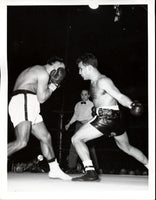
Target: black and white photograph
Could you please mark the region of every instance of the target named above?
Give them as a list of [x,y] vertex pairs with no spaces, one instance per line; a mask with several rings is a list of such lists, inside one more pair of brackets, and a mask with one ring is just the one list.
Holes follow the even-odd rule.
[[115,0],[83,1],[72,2],[68,0],[61,1],[47,0],[13,0],[8,1],[2,0],[0,4],[1,47],[0,52],[0,90],[1,122],[0,131],[1,135],[0,148],[0,156],[1,160],[0,169],[0,184],[1,188],[0,199],[73,199],[96,200],[100,199],[123,200],[139,199],[144,200],[153,200],[155,196],[155,92],[155,31],[154,26],[155,22],[154,1],[139,1],[135,0],[119,1]]

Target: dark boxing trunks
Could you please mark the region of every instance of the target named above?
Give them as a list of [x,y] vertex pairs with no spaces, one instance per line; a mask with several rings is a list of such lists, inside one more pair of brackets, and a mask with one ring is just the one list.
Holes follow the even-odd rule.
[[121,135],[124,133],[125,129],[124,124],[122,119],[121,114],[119,110],[115,110],[102,108],[98,108],[97,114],[99,114],[96,117],[90,124],[100,131],[101,132],[106,136],[109,137]]

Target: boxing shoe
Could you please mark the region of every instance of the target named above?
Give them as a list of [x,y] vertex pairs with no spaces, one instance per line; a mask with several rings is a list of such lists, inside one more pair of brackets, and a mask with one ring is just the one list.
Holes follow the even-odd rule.
[[48,173],[49,178],[58,179],[66,180],[70,180],[73,178],[71,177],[62,171],[59,166],[57,162],[54,162],[52,166],[50,168],[49,175]]
[[72,181],[99,181],[100,180],[95,170],[87,170],[85,174],[85,175],[78,177],[72,179]]

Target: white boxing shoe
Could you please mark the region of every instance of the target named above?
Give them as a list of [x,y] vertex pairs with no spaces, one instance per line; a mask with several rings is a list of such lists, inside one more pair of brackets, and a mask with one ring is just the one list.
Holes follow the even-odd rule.
[[71,177],[62,171],[59,166],[57,162],[54,162],[53,166],[50,167],[49,175],[48,173],[49,178],[57,179],[68,180],[72,180],[72,177]]

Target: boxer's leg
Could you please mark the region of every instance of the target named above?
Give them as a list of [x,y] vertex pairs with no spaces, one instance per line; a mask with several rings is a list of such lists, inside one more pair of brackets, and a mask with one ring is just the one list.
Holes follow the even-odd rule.
[[128,137],[126,132],[124,132],[124,134],[117,136],[114,137],[116,143],[119,148],[128,154],[132,156],[147,167],[148,169],[148,160],[144,154],[138,149],[133,146],[129,143]]
[[45,122],[39,122],[41,123],[33,124],[32,127],[32,133],[36,138],[40,140],[41,149],[42,153],[47,160],[51,160],[49,159],[55,158],[55,156],[52,146],[51,140],[51,136],[46,127],[44,123]]
[[15,132],[16,140],[14,141],[9,143],[8,146],[8,156],[9,156],[17,151],[18,151],[23,148],[26,147],[27,143],[29,139],[31,126],[31,122],[27,121],[26,121],[19,123],[15,128]]
[[99,165],[96,153],[95,146],[93,144],[89,144],[89,148],[90,154],[94,164],[96,170],[98,171],[99,169]]
[[55,158],[55,154],[53,149],[51,140],[51,136],[46,127],[43,121],[33,125],[32,128],[32,133],[36,138],[40,140],[41,150],[43,154],[43,156],[47,159],[49,166],[50,170],[49,175],[50,178],[59,178],[65,180],[71,180],[71,177],[64,173],[60,168]]
[[23,93],[21,94],[20,94],[13,96],[9,104],[9,112],[10,118],[14,126],[16,139],[15,141],[9,143],[8,146],[8,156],[25,147],[26,146],[29,139],[31,126],[31,120],[28,120],[27,115],[27,98]]
[[93,181],[98,180],[98,176],[95,171],[95,168],[93,167],[93,163],[90,157],[89,150],[86,144],[87,141],[97,138],[102,136],[103,134],[91,125],[88,123],[81,128],[79,130],[72,138],[72,142],[75,147],[78,154],[81,159],[85,169],[86,174],[80,177],[73,178],[73,181]]
[[[72,170],[70,171],[74,170],[72,171],[76,170],[78,162],[78,159],[79,157],[77,153],[75,148],[72,143],[71,143],[69,151],[68,160],[68,166],[70,170],[68,171]],[[75,132],[74,130],[75,133],[81,128],[83,124],[81,122],[77,121],[75,125]]]
[[101,137],[103,134],[91,125],[88,123],[86,124],[81,128],[76,133],[72,138],[72,142],[82,161],[84,161],[90,159],[89,151],[87,146],[86,143],[87,141],[92,140],[96,138]]

